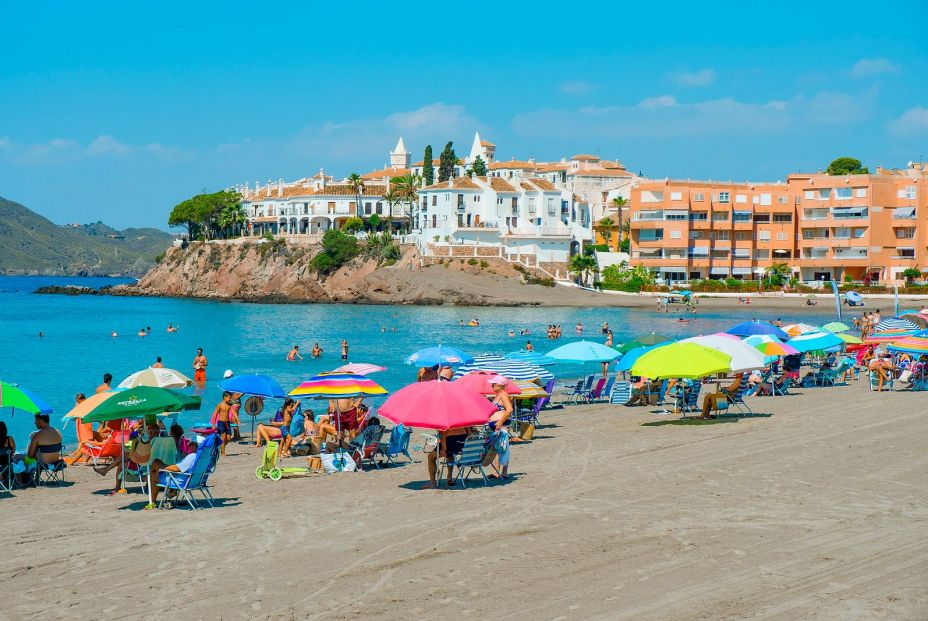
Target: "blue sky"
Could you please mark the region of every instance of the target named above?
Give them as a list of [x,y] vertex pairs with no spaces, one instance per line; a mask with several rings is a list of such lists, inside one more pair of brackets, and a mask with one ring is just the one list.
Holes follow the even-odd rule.
[[621,160],[628,168],[655,177],[774,180],[794,171],[818,171],[836,156],[855,155],[869,165],[899,166],[928,154],[928,3],[799,3],[609,3],[605,6],[510,2],[506,6],[428,3],[429,13],[382,3],[313,3],[170,2],[148,3],[4,2],[0,4],[0,195],[21,202],[57,222],[102,220],[115,226],[162,226],[173,205],[204,188],[216,190],[238,182],[301,177],[324,169],[338,177],[383,166],[399,134],[418,160],[426,142],[438,149],[450,138],[465,155],[475,130],[497,145],[497,158],[557,159],[583,151]]

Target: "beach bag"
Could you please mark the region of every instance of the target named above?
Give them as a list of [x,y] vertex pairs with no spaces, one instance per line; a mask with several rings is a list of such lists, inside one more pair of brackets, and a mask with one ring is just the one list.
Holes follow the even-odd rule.
[[904,383],[909,381],[910,376],[911,378],[912,372],[908,370],[904,370],[900,375],[898,379],[899,381]]
[[423,452],[427,454],[432,452],[436,450],[439,442],[437,437],[433,435],[428,435],[425,440],[422,447]]
[[342,451],[334,453],[327,453],[320,456],[323,468],[326,473],[332,474],[338,472],[351,472],[355,471],[357,467],[355,462],[347,451]]
[[527,422],[519,422],[519,428],[520,432],[519,436],[522,440],[529,441],[533,439],[535,428],[534,424]]

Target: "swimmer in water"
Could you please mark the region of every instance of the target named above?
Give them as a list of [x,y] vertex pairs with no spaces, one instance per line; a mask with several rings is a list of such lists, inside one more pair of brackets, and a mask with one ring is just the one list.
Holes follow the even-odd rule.
[[147,336],[147,332],[143,329],[140,329],[138,333],[139,338],[140,337],[144,337]]
[[303,357],[300,355],[298,345],[294,345],[290,351],[287,356],[287,361],[303,360]]
[[118,334],[115,330],[111,332],[111,337],[115,338],[118,337]]
[[315,359],[319,359],[321,356],[323,352],[322,348],[320,347],[318,343],[314,343],[314,345],[312,349],[312,357]]
[[508,332],[508,336],[510,337],[514,337],[515,335],[515,333],[513,329],[509,329]]

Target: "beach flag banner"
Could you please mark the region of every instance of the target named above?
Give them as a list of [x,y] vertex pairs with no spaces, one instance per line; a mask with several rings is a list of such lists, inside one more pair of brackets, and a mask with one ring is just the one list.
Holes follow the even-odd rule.
[[365,397],[382,396],[387,394],[387,390],[372,380],[362,375],[347,373],[323,373],[303,382],[288,394],[293,397],[304,397],[322,399],[332,399],[354,397]]

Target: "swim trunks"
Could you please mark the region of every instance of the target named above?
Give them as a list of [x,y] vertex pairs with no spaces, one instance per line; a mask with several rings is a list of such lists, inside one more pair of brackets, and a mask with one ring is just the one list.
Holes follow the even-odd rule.
[[197,382],[206,382],[206,373],[204,368],[200,368],[195,370],[194,375],[194,380]]
[[218,434],[223,435],[231,435],[232,433],[231,424],[227,421],[216,421],[216,430]]

